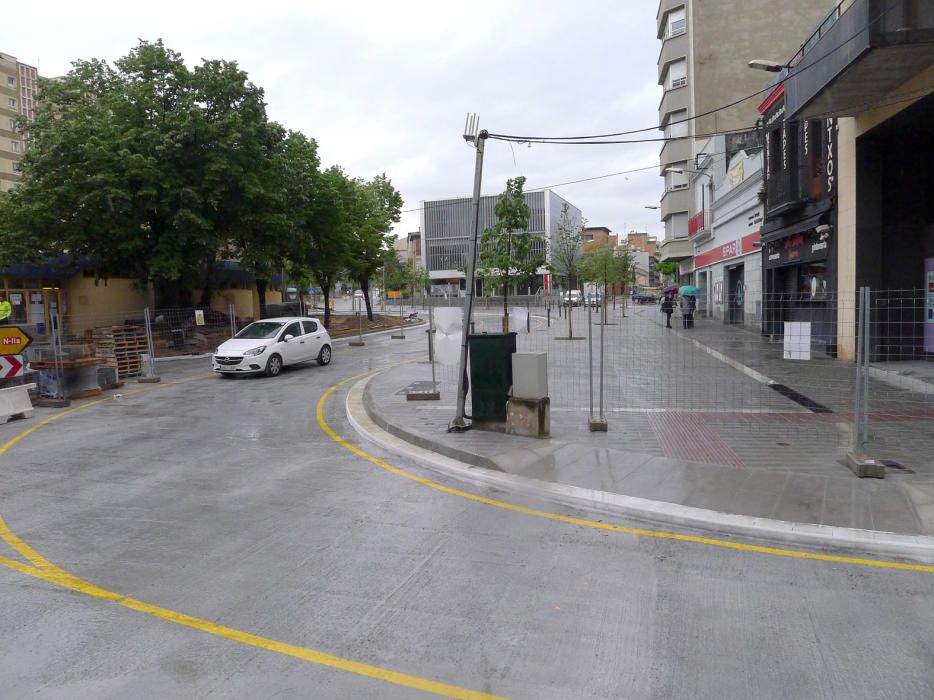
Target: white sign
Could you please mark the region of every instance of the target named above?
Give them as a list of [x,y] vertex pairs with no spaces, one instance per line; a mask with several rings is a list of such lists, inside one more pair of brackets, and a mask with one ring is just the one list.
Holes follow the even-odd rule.
[[16,293],[10,293],[10,302],[14,305],[18,305],[22,304],[23,299],[22,294]]
[[510,307],[509,316],[509,330],[515,332],[525,332],[528,326],[529,311],[527,307]]
[[791,360],[811,360],[811,322],[784,322],[784,349],[783,358]]
[[436,329],[435,354],[439,363],[443,365],[455,365],[459,364],[462,339],[463,309],[455,307],[440,307],[435,310],[433,315]]
[[204,312],[201,308],[194,311],[195,319],[195,324],[198,326],[205,326],[205,321]]

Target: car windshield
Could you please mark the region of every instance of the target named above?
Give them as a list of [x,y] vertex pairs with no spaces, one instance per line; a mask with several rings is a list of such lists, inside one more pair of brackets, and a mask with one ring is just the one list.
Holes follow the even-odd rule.
[[235,339],[270,339],[274,337],[284,324],[283,322],[255,322],[246,327],[234,336]]

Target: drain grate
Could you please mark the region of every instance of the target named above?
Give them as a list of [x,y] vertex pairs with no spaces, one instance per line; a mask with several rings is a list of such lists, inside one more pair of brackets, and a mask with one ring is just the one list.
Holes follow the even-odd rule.
[[787,386],[779,383],[769,384],[769,387],[791,400],[803,406],[814,413],[833,413],[833,410],[815,401]]

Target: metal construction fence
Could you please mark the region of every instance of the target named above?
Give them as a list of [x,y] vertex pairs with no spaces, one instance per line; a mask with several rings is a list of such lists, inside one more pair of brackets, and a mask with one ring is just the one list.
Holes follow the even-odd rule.
[[[515,313],[509,329],[517,332],[517,351],[547,353],[549,390],[553,416],[559,421],[577,420],[585,429],[590,416],[606,418],[610,431],[622,432],[632,449],[736,466],[775,461],[785,464],[838,461],[848,452],[864,452],[902,470],[934,469],[934,323],[927,321],[927,290],[862,290],[817,296],[784,294],[763,297],[758,322],[734,324],[690,314],[689,299],[678,300],[669,321],[661,304],[639,305],[607,298],[600,306],[566,307],[547,297],[536,306],[526,306],[528,317]],[[502,308],[475,301],[473,333],[502,332]],[[456,395],[458,367],[454,362],[436,368],[442,393]],[[464,309],[463,298],[452,305]],[[512,312],[522,304],[510,302]]]

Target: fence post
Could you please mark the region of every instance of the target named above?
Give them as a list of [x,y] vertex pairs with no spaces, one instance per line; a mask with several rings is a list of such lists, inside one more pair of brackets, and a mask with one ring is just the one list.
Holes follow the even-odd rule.
[[237,332],[236,318],[235,311],[235,304],[231,303],[229,306],[229,316],[231,331],[231,337],[235,336]]
[[602,430],[606,431],[607,424],[604,411],[604,365],[605,339],[606,317],[606,295],[604,295],[603,304],[603,316],[604,320],[600,327],[600,360],[599,383],[599,418],[603,426]]
[[154,360],[154,346],[152,334],[151,317],[149,307],[144,307],[144,324],[146,336],[148,357],[144,374],[137,379],[138,383],[157,383],[161,382],[161,378],[156,375]]

